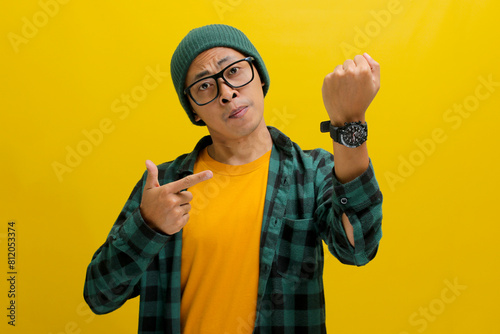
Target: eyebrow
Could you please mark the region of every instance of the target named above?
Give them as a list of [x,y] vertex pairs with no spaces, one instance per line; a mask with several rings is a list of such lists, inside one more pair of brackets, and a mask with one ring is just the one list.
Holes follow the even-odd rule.
[[[193,80],[193,81],[197,81],[197,80],[209,75],[211,73],[207,70],[203,70],[205,71],[200,72],[197,74],[195,76]],[[232,56],[227,56],[217,61],[217,64],[219,67],[226,62],[227,62],[231,59],[236,58]]]

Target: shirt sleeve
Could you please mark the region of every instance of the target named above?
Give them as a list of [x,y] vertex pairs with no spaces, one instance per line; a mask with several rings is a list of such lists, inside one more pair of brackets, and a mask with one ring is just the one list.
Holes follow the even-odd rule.
[[[323,179],[323,185],[318,193],[319,205],[317,211],[320,223],[320,234],[328,246],[330,252],[343,263],[360,266],[365,265],[375,257],[382,234],[381,226],[382,218],[382,205],[383,197],[374,173],[371,159],[369,165],[365,172],[350,182],[343,184],[338,181],[335,175],[334,168],[328,173],[319,173]],[[349,243],[341,219],[343,212],[348,217],[353,229],[355,248]]]
[[103,314],[108,313],[118,308],[125,303],[127,299],[135,297],[139,294],[139,286],[141,277],[157,254],[158,254],[170,237],[152,230],[144,221],[140,213],[139,207],[142,195],[144,176],[142,180],[138,182],[113,226],[105,242],[95,253],[87,269],[84,291],[84,297],[87,303],[95,314]]

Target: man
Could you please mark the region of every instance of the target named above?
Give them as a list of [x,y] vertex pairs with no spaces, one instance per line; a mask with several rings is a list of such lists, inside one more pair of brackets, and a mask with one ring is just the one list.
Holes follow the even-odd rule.
[[139,333],[326,333],[323,282],[323,239],[332,254],[342,262],[359,266],[367,263],[375,256],[381,236],[382,197],[367,153],[365,112],[379,88],[379,65],[366,54],[347,61],[324,78],[323,97],[330,120],[322,130],[331,132],[336,157],[322,149],[304,151],[275,128],[267,127],[263,116],[265,95],[269,88],[269,76],[261,56],[242,32],[230,26],[211,25],[192,30],[181,42],[174,53],[171,64],[172,79],[182,105],[194,125],[206,125],[210,135],[202,139],[192,152],[158,166],[147,160],[147,172],[136,186],[103,245],[96,252],[88,268],[84,294],[87,302],[95,313],[102,314],[115,310],[128,299],[140,295]]

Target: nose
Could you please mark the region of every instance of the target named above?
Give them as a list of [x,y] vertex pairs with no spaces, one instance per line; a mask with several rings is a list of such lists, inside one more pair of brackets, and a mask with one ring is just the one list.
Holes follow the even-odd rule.
[[239,93],[236,89],[231,87],[221,78],[220,77],[219,86],[219,99],[222,104],[225,104],[232,101],[232,99],[236,98],[239,94]]

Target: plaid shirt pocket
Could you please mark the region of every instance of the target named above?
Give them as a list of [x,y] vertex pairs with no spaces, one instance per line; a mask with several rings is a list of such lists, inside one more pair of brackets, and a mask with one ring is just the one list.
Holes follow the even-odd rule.
[[296,281],[316,278],[320,273],[320,256],[318,248],[321,243],[316,231],[314,223],[314,219],[302,219],[296,220],[284,218],[280,237],[277,245],[276,268],[279,275],[285,278]]

